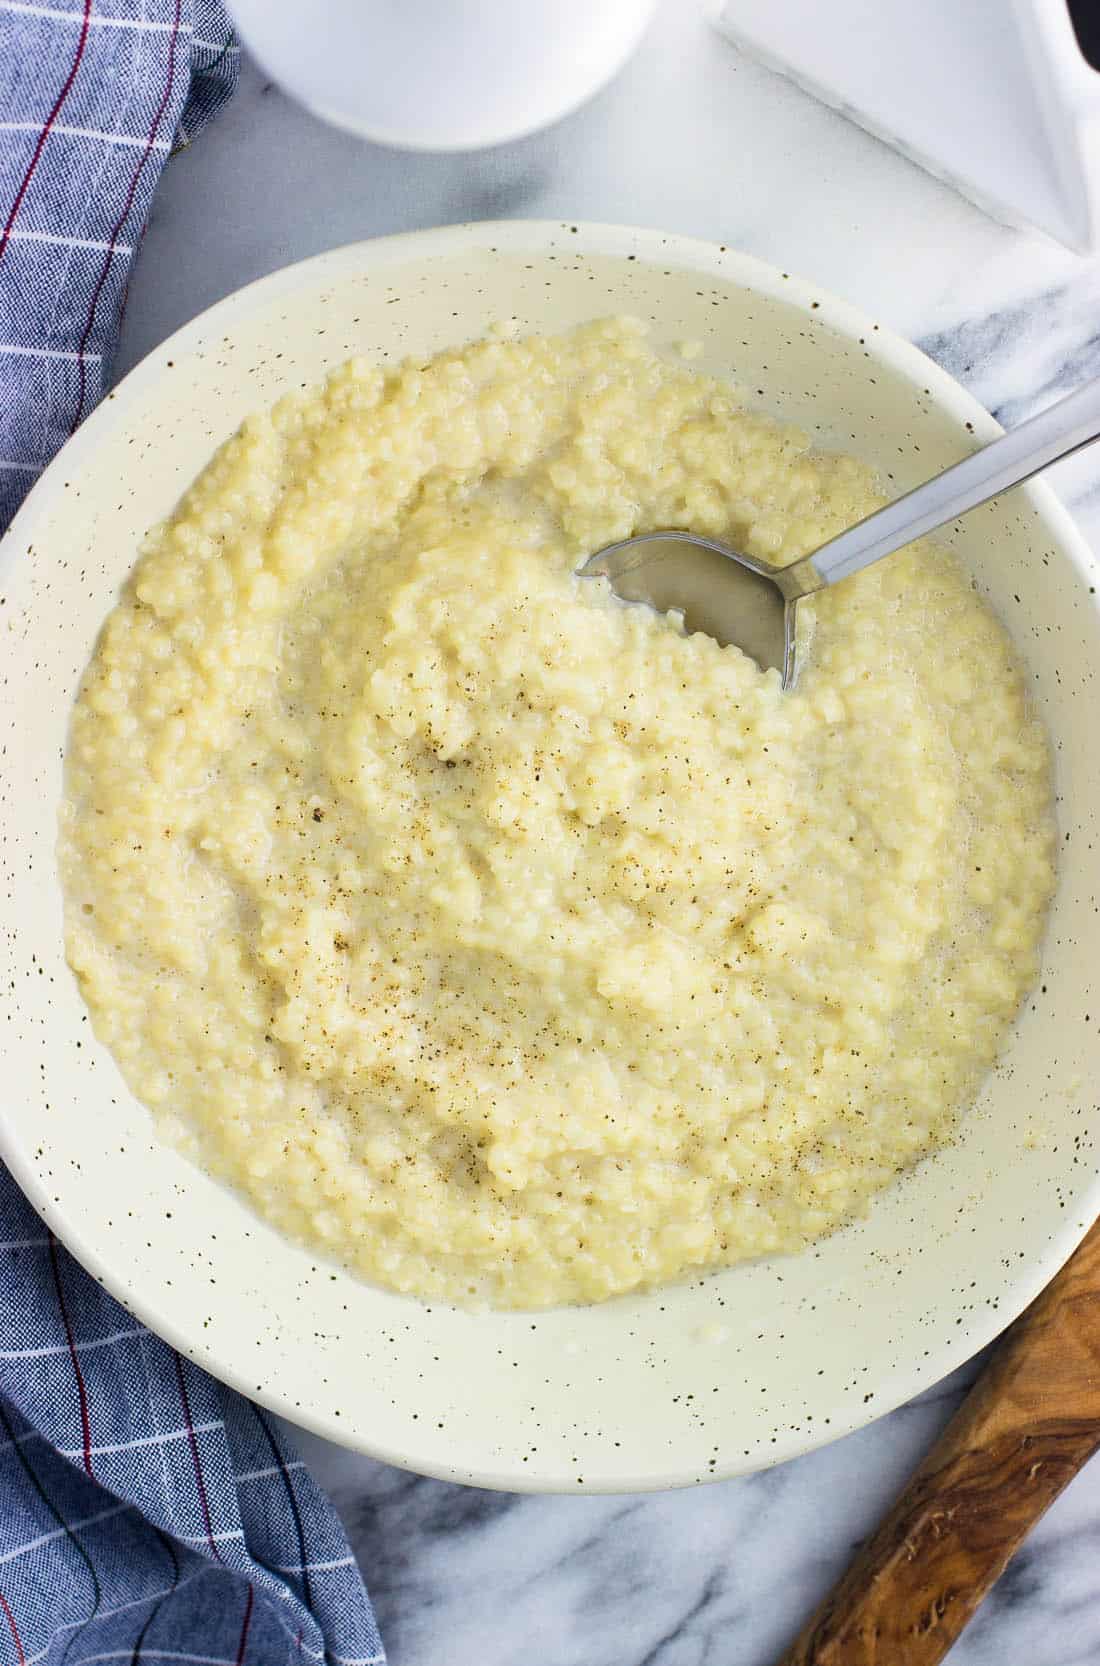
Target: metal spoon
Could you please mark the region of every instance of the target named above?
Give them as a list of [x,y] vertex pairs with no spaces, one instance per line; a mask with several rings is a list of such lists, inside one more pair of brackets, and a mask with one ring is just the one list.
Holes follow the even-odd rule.
[[579,577],[606,576],[620,599],[647,604],[661,612],[682,611],[686,630],[708,632],[722,645],[737,645],[762,667],[781,670],[783,688],[792,688],[797,678],[795,612],[798,599],[846,578],[983,503],[1100,438],[1100,383],[1097,379],[850,528],[814,552],[784,568],[773,568],[716,540],[681,531],[649,532],[603,548],[582,564]]

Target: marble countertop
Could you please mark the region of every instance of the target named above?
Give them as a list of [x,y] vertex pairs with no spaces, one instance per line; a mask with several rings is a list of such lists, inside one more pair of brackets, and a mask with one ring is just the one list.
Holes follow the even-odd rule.
[[[726,242],[825,284],[915,339],[1009,423],[1100,369],[1100,261],[1085,261],[1039,236],[1006,229],[883,145],[740,55],[708,28],[701,0],[665,0],[643,48],[616,82],[580,112],[544,134],[471,156],[410,155],[380,149],[323,126],[291,103],[246,62],[237,96],[206,133],[168,165],[131,287],[117,370],[123,371],[183,321],[251,278],[340,242],[435,224],[493,217],[589,218],[661,227]],[[341,1509],[368,1582],[394,1666],[504,1665],[526,1657],[553,1666],[769,1666],[834,1579],[977,1373],[977,1364],[857,1435],[759,1476],[668,1495],[581,1499],[493,1494],[414,1477],[303,1435],[304,1454]],[[1077,1666],[1100,1659],[1100,1464],[1074,1482],[1020,1553],[951,1656],[952,1666]],[[1100,543],[1100,459],[1089,453],[1060,469],[1056,483],[1088,533]]]

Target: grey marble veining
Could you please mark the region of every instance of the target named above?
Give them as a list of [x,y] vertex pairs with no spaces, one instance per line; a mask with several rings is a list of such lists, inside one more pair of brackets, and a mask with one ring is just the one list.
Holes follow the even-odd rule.
[[[242,283],[294,259],[355,238],[468,219],[521,216],[601,219],[652,225],[726,242],[820,281],[916,340],[1010,424],[1100,371],[1100,262],[1084,262],[1042,237],[1008,230],[878,142],[736,53],[705,25],[702,0],[664,0],[650,38],[619,80],[567,122],[515,145],[466,157],[406,156],[361,143],[313,121],[246,64],[239,94],[210,130],[168,166],[133,282],[117,368],[123,371],[179,324]],[[337,1501],[370,1585],[394,1666],[514,1666],[769,1666],[844,1566],[974,1377],[977,1365],[850,1438],[766,1474],[686,1492],[633,1498],[510,1497],[416,1478],[302,1435],[304,1454]],[[1100,1464],[1076,1480],[1029,1541],[952,1655],[952,1666],[1083,1666],[1100,1661]],[[1057,484],[1090,535],[1100,543],[1100,458],[1087,453],[1057,471]]]
[[1037,407],[1100,372],[1100,269],[1090,263],[1071,281],[1043,289],[1021,301],[1007,300],[958,322],[954,327],[929,333],[920,340],[921,347],[969,387],[1007,426],[1024,419]]
[[[904,1477],[956,1407],[972,1372],[968,1371],[868,1429],[794,1462],[755,1476],[684,1492],[615,1498],[527,1497],[489,1493],[409,1476],[301,1435],[304,1454],[335,1499],[367,1576],[394,1666],[476,1661],[495,1666],[531,1659],[543,1666],[771,1666],[882,1513]],[[1086,1474],[1075,1482],[1036,1531],[953,1654],[952,1666],[1069,1666],[1100,1659],[1100,1478]]]

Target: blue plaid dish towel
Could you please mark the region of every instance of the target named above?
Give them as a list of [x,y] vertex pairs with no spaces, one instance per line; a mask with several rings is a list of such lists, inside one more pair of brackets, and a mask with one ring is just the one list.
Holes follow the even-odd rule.
[[[83,1666],[112,1661],[137,1666],[381,1666],[384,1656],[367,1595],[336,1514],[276,1425],[262,1410],[220,1385],[136,1322],[56,1243],[0,1164],[0,1666]],[[161,170],[174,145],[187,142],[233,90],[237,55],[227,18],[215,0],[0,0],[0,533],[45,464],[105,391],[129,274]]]
[[233,91],[239,51],[218,0],[4,0],[0,7],[0,533],[43,466],[105,392],[129,271],[143,233],[157,181],[171,149],[188,141]]

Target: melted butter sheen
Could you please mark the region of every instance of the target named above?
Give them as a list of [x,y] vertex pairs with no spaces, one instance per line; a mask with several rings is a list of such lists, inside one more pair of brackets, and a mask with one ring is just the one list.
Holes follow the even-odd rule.
[[876,506],[869,474],[851,458],[811,453],[805,436],[739,409],[728,387],[654,355],[636,326],[618,319],[554,339],[490,339],[388,375],[360,360],[245,424],[197,480],[170,521],[153,531],[98,645],[73,716],[60,844],[69,951],[99,1034],[163,1129],[284,1231],[398,1290],[515,1308],[591,1300],[804,1244],[860,1211],[901,1169],[951,1136],[1031,982],[1053,876],[1050,763],[1005,632],[944,554],[918,546],[818,599],[801,686],[791,695],[741,655],[571,576],[584,554],[637,531],[677,525],[729,539],[759,557],[793,560]]

